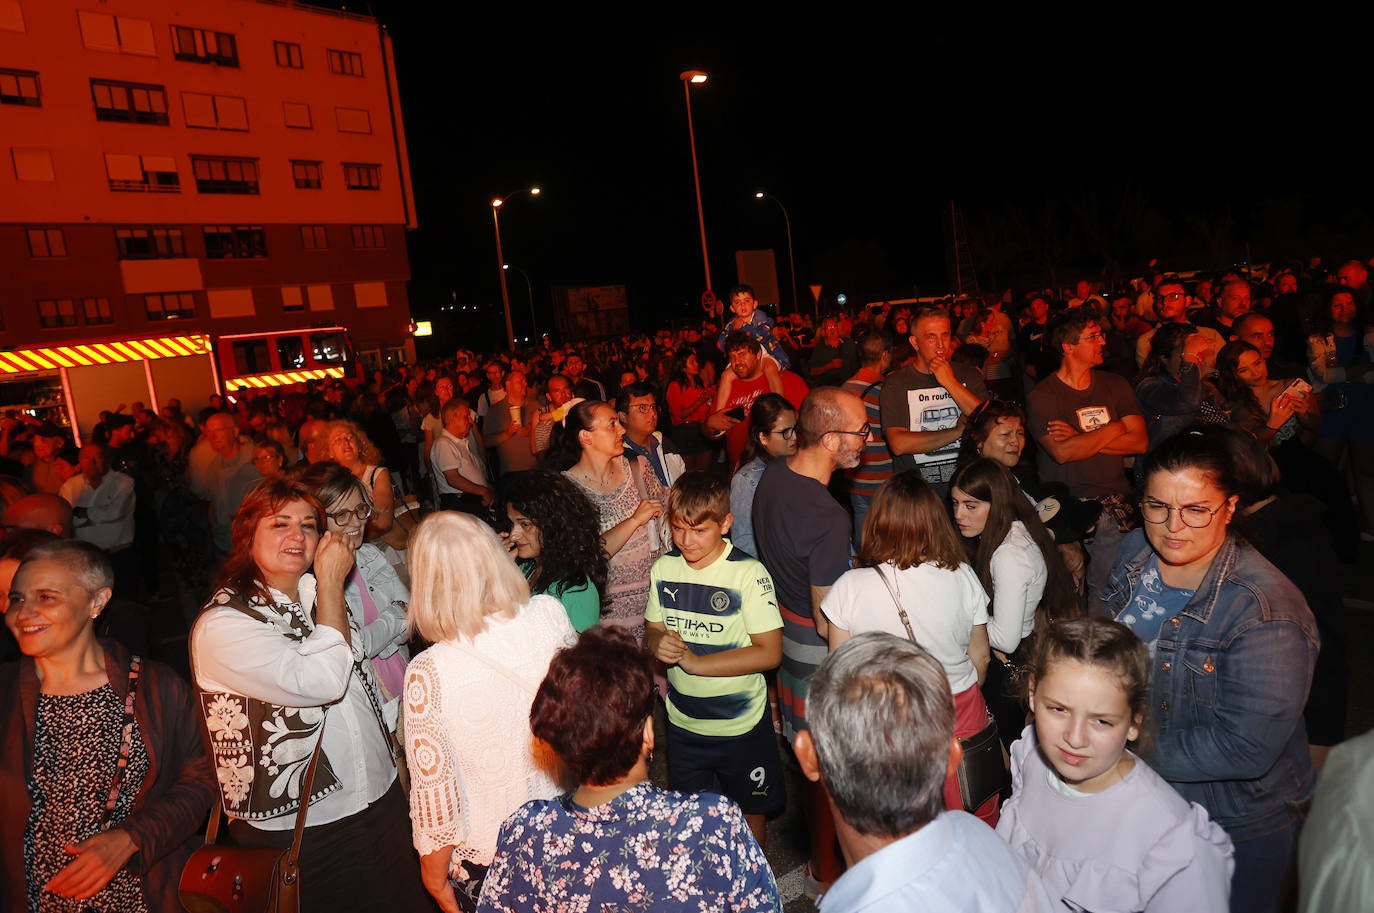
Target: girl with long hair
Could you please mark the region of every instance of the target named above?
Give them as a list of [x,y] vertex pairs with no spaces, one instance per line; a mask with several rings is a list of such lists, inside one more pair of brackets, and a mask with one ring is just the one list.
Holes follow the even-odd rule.
[[683,346],[677,350],[672,362],[671,375],[665,390],[665,398],[670,416],[670,435],[684,459],[686,470],[704,470],[708,466],[713,448],[701,431],[701,424],[710,413],[715,386],[704,383],[699,355],[693,346]]
[[734,518],[730,536],[733,545],[751,555],[757,556],[757,545],[754,538],[752,520],[752,501],[762,472],[771,460],[796,453],[798,416],[794,407],[781,395],[769,392],[761,395],[752,405],[749,420],[749,438],[741,455],[739,465],[730,480],[732,513]]

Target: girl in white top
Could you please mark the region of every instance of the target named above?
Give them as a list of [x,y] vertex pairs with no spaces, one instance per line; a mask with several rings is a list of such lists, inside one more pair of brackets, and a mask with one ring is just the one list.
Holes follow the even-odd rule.
[[[989,662],[987,594],[965,560],[963,550],[937,494],[914,470],[893,475],[877,490],[865,519],[858,567],[843,574],[824,597],[821,607],[829,624],[829,648],[833,651],[853,635],[874,630],[913,640],[943,664],[956,704],[956,738],[976,735],[987,723],[987,708],[979,687]],[[963,809],[957,779],[952,772],[945,784],[946,808]],[[991,825],[996,824],[998,800],[996,795],[975,813]]]
[[403,702],[405,748],[412,779],[409,809],[423,883],[445,913],[474,910],[485,873],[493,858],[500,826],[511,813],[530,800],[552,798],[559,793],[556,758],[531,735],[529,715],[533,698],[556,651],[575,642],[577,636],[562,605],[551,596],[530,596],[528,585],[494,531],[473,515],[443,510],[427,517],[418,527],[407,552],[411,579],[410,624],[433,645],[414,658],[407,667]]
[[1029,700],[1035,720],[1012,749],[1013,792],[996,829],[1065,909],[1137,911],[1227,910],[1234,859],[1232,841],[1199,804],[1188,802],[1126,746],[1140,737],[1148,691],[1148,650],[1127,626],[1100,618],[1081,618],[1050,624],[1040,634],[1030,661]]
[[1007,747],[1018,737],[1026,721],[1026,709],[1018,696],[1015,676],[1024,659],[1023,645],[1032,634],[1040,617],[1061,618],[1078,614],[1078,596],[1052,536],[1043,524],[1008,467],[996,460],[984,456],[961,466],[951,479],[950,499],[953,516],[974,571],[992,600],[987,632],[994,657],[983,683],[984,698],[998,721],[1000,736]]

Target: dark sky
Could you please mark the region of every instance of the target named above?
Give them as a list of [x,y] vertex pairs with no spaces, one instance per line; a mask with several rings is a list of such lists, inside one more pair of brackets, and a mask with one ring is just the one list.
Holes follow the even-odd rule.
[[[686,314],[704,285],[681,70],[705,69],[712,80],[691,93],[713,283],[720,292],[734,282],[736,249],[775,248],[784,303],[790,297],[783,218],[777,206],[752,196],[759,189],[778,197],[790,214],[800,295],[809,309],[808,283],[855,296],[945,293],[949,201],[957,200],[971,221],[1004,207],[1083,198],[1112,201],[1129,192],[1185,222],[1191,205],[1240,220],[1270,197],[1296,192],[1327,201],[1369,157],[1359,124],[1342,124],[1342,96],[1369,82],[1349,56],[1290,50],[1271,62],[1263,34],[1214,49],[1199,37],[1126,34],[1109,42],[1071,41],[1044,24],[1003,23],[998,34],[925,26],[834,13],[786,23],[749,14],[724,16],[689,7],[653,11],[653,17],[693,16],[710,27],[674,28],[645,20],[550,23],[512,6],[492,28],[437,28],[429,5],[373,0],[373,10],[393,33],[420,227],[411,237],[412,310],[423,318],[456,292],[458,302],[500,306],[490,199],[538,183],[542,197],[517,196],[502,213],[505,259],[529,273],[543,322],[554,285],[626,284],[639,323]],[[529,322],[524,278],[510,276],[517,332]]]

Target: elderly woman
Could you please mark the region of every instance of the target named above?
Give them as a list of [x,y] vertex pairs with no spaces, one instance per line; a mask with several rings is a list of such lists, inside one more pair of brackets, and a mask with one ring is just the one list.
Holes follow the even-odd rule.
[[554,750],[577,787],[567,794],[526,803],[501,826],[496,856],[488,872],[478,909],[484,913],[521,913],[533,909],[625,910],[650,908],[658,912],[782,910],[772,871],[738,807],[731,799],[712,793],[686,795],[658,788],[649,781],[648,768],[655,744],[652,677],[635,642],[622,631],[596,627],[554,658],[530,708],[529,723],[536,738]]
[[1157,748],[1149,764],[1187,799],[1200,803],[1231,837],[1236,847],[1231,899],[1232,911],[1276,911],[1296,868],[1296,840],[1316,782],[1302,716],[1319,646],[1314,618],[1299,590],[1249,543],[1230,532],[1240,492],[1230,454],[1222,443],[1206,435],[1183,432],[1162,443],[1146,457],[1141,512],[1144,524],[1123,539],[1104,599],[1106,611],[1132,629],[1151,650],[1150,706],[1156,708]]
[[96,639],[94,622],[112,596],[113,573],[108,559],[100,549],[80,541],[51,541],[32,546],[9,586],[5,624],[17,639],[23,658],[0,669],[0,910],[178,911],[177,885],[183,864],[198,844],[197,832],[215,795],[215,780],[197,724],[198,711],[190,688],[171,668],[128,655],[116,642]]
[[411,627],[432,644],[408,666],[405,694],[405,747],[412,780],[410,799],[414,846],[420,855],[421,875],[426,888],[446,913],[474,910],[485,872],[493,859],[500,824],[524,802],[558,794],[556,762],[533,744],[528,723],[530,704],[555,652],[577,638],[562,605],[550,595],[531,596],[529,586],[494,531],[475,516],[443,510],[424,519],[412,539],[408,556],[412,586]]
[[327,446],[328,458],[342,465],[367,486],[374,509],[372,516],[368,522],[366,540],[377,539],[390,530],[394,522],[394,497],[390,472],[382,463],[381,454],[359,425],[349,420],[340,419],[328,423],[320,433]]
[[304,912],[349,909],[422,909],[428,904],[409,848],[406,806],[395,763],[394,743],[383,712],[383,695],[365,651],[362,632],[349,616],[343,591],[355,561],[351,539],[341,533],[324,532],[324,512],[313,492],[298,482],[276,477],[262,481],[246,495],[232,522],[232,550],[221,569],[222,583],[193,626],[190,638],[191,667],[199,690],[225,815],[236,844],[290,847],[308,760],[320,743],[320,762],[309,797],[301,854],[301,908]]
[[299,476],[299,481],[313,492],[324,508],[327,531],[348,537],[354,550],[355,565],[345,584],[345,597],[351,618],[360,628],[363,640],[363,652],[371,661],[384,695],[384,710],[389,726],[395,731],[409,653],[406,649],[408,590],[380,548],[363,541],[366,525],[374,509],[366,486],[341,465],[331,460],[308,466]]
[[549,468],[561,471],[579,487],[599,513],[601,536],[609,560],[604,623],[630,630],[642,644],[644,636],[644,612],[648,597],[650,568],[664,550],[666,524],[662,518],[666,493],[646,459],[640,456],[633,463],[624,455],[624,431],[614,407],[602,401],[582,400],[573,405],[555,432],[547,458]]

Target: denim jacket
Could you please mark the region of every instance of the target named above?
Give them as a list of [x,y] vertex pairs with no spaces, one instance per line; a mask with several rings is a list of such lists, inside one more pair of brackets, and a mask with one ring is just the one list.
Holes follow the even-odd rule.
[[[1264,836],[1302,821],[1316,783],[1302,717],[1319,645],[1314,618],[1299,590],[1251,545],[1230,532],[1202,582],[1184,609],[1162,627],[1152,661],[1149,702],[1158,735],[1150,765],[1186,798],[1202,805],[1236,842]],[[1140,528],[1123,539],[1104,599],[1109,614],[1116,618],[1125,607],[1153,551]]]

